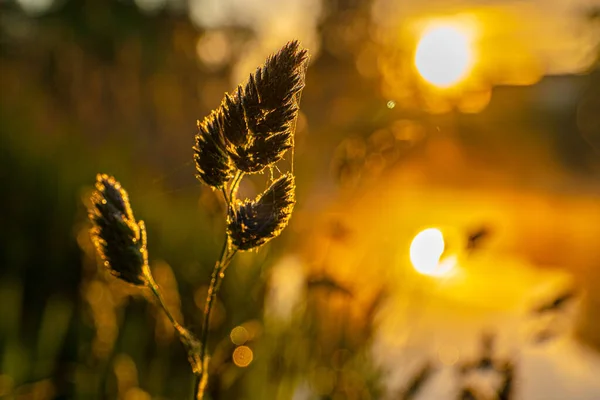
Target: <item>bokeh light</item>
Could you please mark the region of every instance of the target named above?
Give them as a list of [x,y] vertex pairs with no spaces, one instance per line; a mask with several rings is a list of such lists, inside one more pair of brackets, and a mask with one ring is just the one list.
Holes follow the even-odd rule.
[[250,335],[248,331],[245,327],[241,326],[236,326],[238,327],[233,328],[230,334],[230,338],[232,342],[233,343],[237,345],[242,345],[247,342],[250,336]]
[[36,16],[42,14],[50,9],[54,5],[54,0],[17,0],[17,2],[23,9],[27,13]]
[[438,26],[433,26],[424,32],[418,43],[415,55],[415,64],[419,73],[425,80],[434,85],[441,88],[445,88],[454,85],[466,76],[470,69],[473,63],[473,51],[471,43],[471,39],[465,31],[451,25],[442,25]]
[[415,270],[422,274],[432,276],[443,276],[447,274],[454,268],[456,261],[455,257],[451,256],[441,261],[440,261],[445,249],[445,242],[442,232],[436,228],[429,228],[418,233],[414,238],[410,246],[410,259]]
[[232,356],[234,364],[239,367],[248,367],[253,360],[253,351],[247,346],[242,345],[236,348],[234,351]]

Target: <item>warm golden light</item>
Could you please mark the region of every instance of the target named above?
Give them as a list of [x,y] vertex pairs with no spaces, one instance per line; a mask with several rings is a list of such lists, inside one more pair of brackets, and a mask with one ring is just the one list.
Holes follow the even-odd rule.
[[441,262],[440,259],[445,249],[445,244],[442,232],[438,229],[434,228],[429,228],[418,233],[414,238],[410,247],[410,259],[416,271],[422,274],[432,276],[442,276],[451,271],[456,263],[456,257],[449,257]]
[[233,328],[230,334],[230,338],[232,342],[233,343],[237,345],[242,345],[248,341],[250,335],[247,329],[242,326],[238,326],[234,328]]
[[234,351],[232,357],[234,364],[240,367],[247,367],[252,362],[253,358],[253,353],[251,349],[247,346],[238,346]]
[[473,54],[470,35],[464,31],[455,26],[449,25],[439,25],[429,29],[423,34],[418,43],[415,55],[415,65],[420,75],[428,82],[440,88],[447,88],[461,81],[467,74],[470,70],[473,62]]

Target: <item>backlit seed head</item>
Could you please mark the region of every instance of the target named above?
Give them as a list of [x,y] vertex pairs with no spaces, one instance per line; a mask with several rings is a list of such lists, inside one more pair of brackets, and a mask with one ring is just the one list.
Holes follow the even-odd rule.
[[239,85],[234,95],[226,94],[220,108],[223,116],[223,135],[227,150],[235,167],[247,173],[256,173],[280,160],[288,149],[292,147],[293,125],[298,113],[298,97],[304,86],[304,73],[308,57],[306,49],[301,49],[297,40],[287,44],[277,53],[268,58],[265,63],[250,75],[247,85]]
[[272,183],[268,189],[254,200],[238,201],[236,205],[230,210],[228,218],[228,233],[234,246],[241,250],[250,250],[258,247],[278,236],[287,225],[291,216],[295,202],[295,182],[293,174],[286,173]]
[[91,232],[92,240],[105,265],[112,274],[125,281],[135,285],[142,285],[146,283],[143,274],[143,268],[147,263],[146,233],[143,221],[136,222],[134,218],[127,193],[114,178],[105,174],[98,174],[96,184],[96,190],[91,196],[92,207],[89,211],[89,217],[93,225]]
[[198,173],[197,177],[205,183],[216,188],[222,187],[232,176],[232,167],[230,158],[225,149],[225,145],[222,133],[223,119],[223,111],[218,109],[205,118],[202,122],[198,121],[198,132],[195,137],[196,144],[193,146],[196,169]]

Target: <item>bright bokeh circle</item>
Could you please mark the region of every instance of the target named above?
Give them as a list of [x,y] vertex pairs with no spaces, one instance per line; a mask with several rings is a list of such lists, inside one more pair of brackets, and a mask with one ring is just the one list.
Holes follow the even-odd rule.
[[454,26],[446,25],[441,25],[430,28],[423,34],[418,43],[415,55],[415,65],[417,70],[424,80],[435,86],[442,88],[446,88],[456,84],[466,77],[470,70],[473,62],[473,52],[470,38],[468,33]]
[[410,260],[415,270],[421,274],[431,276],[440,277],[445,276],[453,269],[456,264],[456,256],[453,255],[441,260],[445,250],[445,242],[442,232],[436,228],[429,228],[420,232],[414,237],[410,246]]

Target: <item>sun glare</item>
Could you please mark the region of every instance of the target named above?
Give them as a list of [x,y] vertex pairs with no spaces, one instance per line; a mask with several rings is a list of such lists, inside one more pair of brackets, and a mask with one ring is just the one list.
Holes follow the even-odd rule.
[[459,82],[467,75],[471,68],[473,61],[473,54],[470,35],[466,32],[455,26],[449,25],[437,25],[424,32],[419,41],[415,55],[415,65],[420,75],[428,82],[440,88],[447,88]]
[[456,262],[456,257],[449,257],[441,262],[440,259],[445,249],[445,244],[442,232],[439,229],[431,228],[419,232],[414,238],[410,247],[410,259],[416,271],[422,274],[432,276],[441,276],[445,275],[452,270]]

